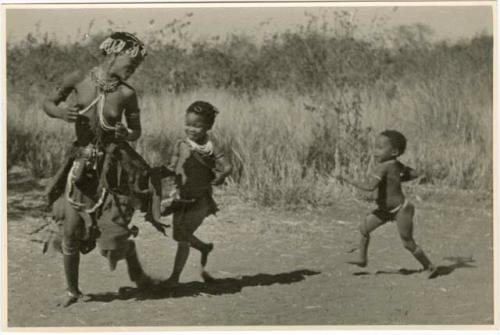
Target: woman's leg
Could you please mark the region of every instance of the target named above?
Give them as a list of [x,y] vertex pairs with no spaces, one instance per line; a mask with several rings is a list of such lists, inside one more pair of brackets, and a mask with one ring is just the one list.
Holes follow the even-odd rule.
[[63,226],[63,236],[62,247],[65,275],[67,283],[68,299],[63,305],[66,307],[77,301],[81,293],[79,289],[79,269],[80,255],[79,250],[81,239],[85,225],[84,221],[78,212],[72,208],[70,204],[66,201],[65,208],[65,214]]
[[367,264],[367,254],[370,238],[370,233],[380,226],[386,222],[379,218],[373,214],[369,214],[366,218],[364,222],[359,225],[360,236],[361,234],[359,245],[359,255],[358,259],[354,261],[351,261],[348,263],[356,265],[360,267],[365,267]]

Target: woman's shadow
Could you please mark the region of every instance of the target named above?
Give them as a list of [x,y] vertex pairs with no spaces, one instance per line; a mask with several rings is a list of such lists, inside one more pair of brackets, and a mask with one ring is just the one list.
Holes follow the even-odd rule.
[[215,295],[234,294],[240,292],[244,287],[261,286],[268,286],[276,284],[289,284],[304,281],[306,277],[320,274],[320,272],[304,269],[290,272],[275,274],[260,274],[247,276],[224,278],[212,278],[209,283],[203,282],[192,282],[182,283],[174,287],[165,286],[165,282],[161,282],[147,290],[138,291],[138,289],[130,287],[123,287],[117,292],[109,292],[97,294],[89,294],[87,301],[106,302],[110,302],[114,300],[127,300],[131,299],[142,300],[153,300],[171,298],[191,297],[203,295]]

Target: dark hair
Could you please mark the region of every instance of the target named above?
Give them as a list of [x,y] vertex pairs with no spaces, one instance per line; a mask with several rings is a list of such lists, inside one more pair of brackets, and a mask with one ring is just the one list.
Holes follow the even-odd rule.
[[386,137],[388,138],[391,145],[393,147],[399,151],[398,156],[401,155],[405,152],[407,144],[407,140],[405,136],[400,132],[395,130],[386,130],[381,133],[381,135]]
[[196,101],[190,105],[187,109],[186,114],[191,113],[193,113],[202,117],[207,124],[208,124],[211,129],[215,121],[216,116],[219,112],[216,107],[209,103],[204,101]]

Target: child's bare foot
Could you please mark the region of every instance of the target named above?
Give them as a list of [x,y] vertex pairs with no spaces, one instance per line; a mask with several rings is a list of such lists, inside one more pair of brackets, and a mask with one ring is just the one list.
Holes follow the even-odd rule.
[[216,281],[215,278],[210,275],[207,271],[203,270],[201,273],[201,275],[205,283],[214,283]]
[[214,244],[212,243],[207,243],[206,249],[201,252],[201,266],[204,268],[206,265],[208,260],[208,256],[211,251],[213,250],[214,246]]
[[365,260],[355,260],[353,261],[349,261],[346,263],[350,264],[355,265],[359,267],[362,267],[363,268],[367,266],[367,261]]
[[170,276],[167,280],[162,283],[162,287],[169,288],[174,288],[178,286],[179,286],[179,278],[177,278]]
[[433,279],[439,276],[439,271],[438,267],[435,266],[431,264],[427,269],[423,269],[427,272],[427,278],[429,279]]
[[151,288],[157,284],[152,278],[145,274],[142,274],[138,280],[136,281],[135,282],[138,289],[139,290],[145,290]]

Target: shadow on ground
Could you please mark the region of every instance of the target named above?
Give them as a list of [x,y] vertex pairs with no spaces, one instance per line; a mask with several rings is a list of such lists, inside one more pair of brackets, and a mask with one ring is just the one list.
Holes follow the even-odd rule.
[[450,265],[444,266],[443,265],[437,266],[436,275],[434,278],[441,276],[445,276],[450,274],[457,269],[464,268],[476,268],[476,266],[469,263],[473,263],[476,262],[472,259],[471,255],[470,257],[465,257],[455,256],[453,257],[446,257],[443,259],[454,262]]
[[[428,279],[433,279],[441,276],[445,276],[450,274],[457,269],[462,268],[475,268],[477,267],[469,263],[476,262],[470,257],[466,257],[455,256],[451,257],[446,257],[442,259],[454,262],[449,265],[438,265],[436,269],[433,273]],[[402,269],[386,271],[388,270],[380,270],[373,273],[366,271],[353,272],[353,276],[378,275],[410,275],[424,272],[420,269],[412,269],[400,268]]]
[[212,282],[208,283],[200,282],[193,282],[183,283],[173,288],[166,287],[161,283],[147,292],[140,292],[136,289],[131,287],[124,287],[120,288],[119,292],[110,292],[98,294],[89,294],[87,301],[104,302],[110,302],[114,300],[127,300],[131,299],[144,300],[153,300],[171,298],[191,297],[203,295],[217,295],[234,294],[240,292],[244,287],[263,286],[268,286],[276,284],[290,284],[299,282],[305,280],[308,276],[312,276],[320,274],[320,272],[305,269],[285,273],[273,274],[261,274],[231,278],[214,278]]

